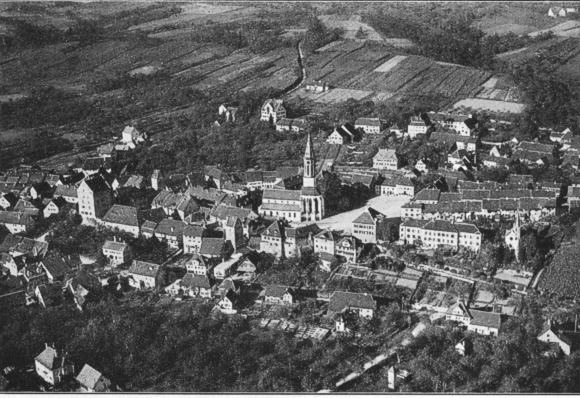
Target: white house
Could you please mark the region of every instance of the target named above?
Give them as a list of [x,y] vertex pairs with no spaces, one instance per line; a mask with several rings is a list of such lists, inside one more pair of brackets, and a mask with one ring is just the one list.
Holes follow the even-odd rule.
[[35,368],[37,375],[41,377],[46,382],[52,385],[57,385],[67,376],[74,374],[74,364],[71,363],[63,353],[59,352],[53,347],[47,344],[46,344],[44,349],[35,359]]
[[128,280],[130,286],[138,290],[149,289],[154,289],[157,285],[157,277],[161,269],[161,265],[144,261],[134,260],[128,272],[129,276]]
[[279,99],[267,99],[263,104],[261,110],[261,114],[260,121],[267,121],[271,122],[275,124],[279,119],[286,117],[286,110],[283,105],[283,100]]
[[355,129],[362,129],[365,133],[370,134],[380,134],[382,128],[382,124],[380,118],[360,118],[355,121]]
[[415,138],[419,135],[424,135],[427,133],[429,126],[419,117],[412,117],[410,122],[408,126],[407,127],[407,134],[408,134],[410,138],[414,139]]
[[373,169],[395,170],[399,169],[398,168],[398,161],[397,156],[395,150],[383,148],[378,150],[377,154],[373,158]]
[[295,300],[295,294],[292,288],[284,286],[274,285],[270,285],[272,286],[267,286],[264,292],[264,301],[266,304],[289,305],[293,304]]

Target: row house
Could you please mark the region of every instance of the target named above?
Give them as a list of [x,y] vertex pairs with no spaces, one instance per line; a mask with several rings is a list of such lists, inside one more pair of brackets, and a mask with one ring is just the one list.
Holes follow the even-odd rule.
[[444,220],[407,220],[400,225],[399,237],[402,242],[409,243],[420,241],[423,247],[430,248],[436,248],[440,246],[447,246],[456,249],[461,247],[470,249],[475,252],[479,251],[481,247],[481,233],[475,225],[466,223],[454,223]]
[[11,211],[0,211],[0,225],[4,225],[10,233],[14,234],[22,232],[25,232],[33,226],[35,222],[32,215],[27,213]]
[[205,230],[202,226],[194,225],[186,225],[183,230],[183,249],[185,254],[195,253],[199,253],[201,246],[202,240],[205,234]]
[[471,153],[475,152],[477,148],[477,142],[476,138],[472,137],[459,135],[451,133],[436,131],[431,134],[430,139],[432,141],[445,143],[451,148],[454,144],[456,148],[461,150],[465,150]]
[[335,232],[329,230],[325,230],[320,232],[313,237],[313,245],[314,253],[321,255],[322,260],[323,254],[327,254],[332,257],[339,256],[345,259],[345,261],[356,264],[358,251],[362,246],[359,240],[352,236],[341,236]]
[[303,251],[307,248],[312,248],[313,237],[320,232],[320,228],[315,224],[310,224],[310,225],[295,227],[288,227],[284,228],[284,256],[289,257],[300,257]]
[[74,204],[78,203],[78,198],[77,187],[74,185],[67,185],[63,184],[61,185],[57,185],[53,195],[54,198],[62,198],[68,203]]
[[177,280],[165,288],[166,292],[173,296],[180,295],[208,299],[212,299],[212,285],[210,280],[207,276],[186,272],[183,278]]
[[101,219],[102,224],[109,229],[123,231],[135,237],[138,237],[140,232],[140,226],[137,207],[114,204]]
[[182,245],[184,238],[184,231],[187,225],[182,221],[165,218],[159,222],[155,229],[154,234],[157,238],[161,241],[167,242],[168,246],[172,248],[178,248]]
[[163,190],[159,192],[159,193],[153,200],[151,204],[152,209],[162,208],[167,216],[172,217],[176,215],[182,220],[199,210],[199,205],[188,193],[180,193],[176,194],[172,192]]
[[305,248],[312,248],[313,244],[313,238],[320,230],[316,224],[312,224],[293,228],[291,227],[284,227],[279,221],[274,221],[261,233],[260,250],[273,255],[277,258],[290,257],[299,257]]
[[398,178],[394,177],[385,179],[381,184],[375,187],[376,193],[381,196],[407,196],[411,197],[415,196],[415,186],[411,179],[404,177]]

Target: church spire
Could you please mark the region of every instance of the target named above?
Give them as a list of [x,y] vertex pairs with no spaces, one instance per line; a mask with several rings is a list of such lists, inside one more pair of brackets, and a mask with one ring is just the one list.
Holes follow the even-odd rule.
[[304,157],[306,159],[314,159],[313,153],[312,150],[312,141],[310,131],[307,136],[307,140],[305,152]]
[[304,160],[303,187],[315,187],[315,175],[316,171],[315,160],[312,147],[313,149],[312,141],[310,133],[308,133],[306,147],[303,162]]

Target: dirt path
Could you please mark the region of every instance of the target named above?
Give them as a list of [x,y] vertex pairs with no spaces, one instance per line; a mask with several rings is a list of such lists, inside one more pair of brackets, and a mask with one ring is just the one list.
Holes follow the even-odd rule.
[[289,94],[297,90],[304,82],[306,78],[306,72],[303,60],[304,60],[304,57],[302,49],[302,39],[297,44],[297,48],[298,58],[297,58],[300,69],[300,75],[298,79],[288,87],[284,91],[283,95]]

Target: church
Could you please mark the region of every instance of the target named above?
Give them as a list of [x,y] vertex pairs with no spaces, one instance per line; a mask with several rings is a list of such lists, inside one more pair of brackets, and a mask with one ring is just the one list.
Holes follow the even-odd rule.
[[290,222],[297,223],[308,221],[319,221],[324,217],[325,211],[324,199],[316,187],[316,162],[313,150],[312,140],[309,133],[303,160],[304,164],[303,183],[301,190],[291,190],[269,189],[264,190],[263,194],[262,203],[259,209],[259,214],[265,217],[274,218],[284,218]]

